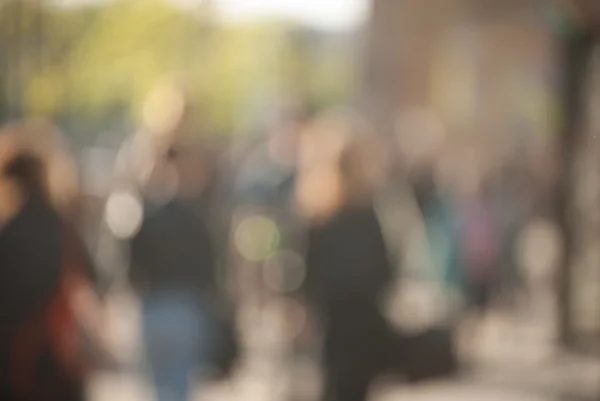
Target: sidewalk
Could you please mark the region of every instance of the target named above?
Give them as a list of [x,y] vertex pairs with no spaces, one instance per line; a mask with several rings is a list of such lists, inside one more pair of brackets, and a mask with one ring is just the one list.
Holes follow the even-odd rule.
[[[506,367],[496,369],[484,368],[467,377],[454,381],[443,381],[412,387],[390,384],[381,386],[373,391],[373,401],[497,401],[596,401],[600,382],[598,365],[591,367],[589,361],[573,361],[562,365],[533,368],[529,367],[514,368],[509,371]],[[270,374],[266,371],[245,370],[231,383],[210,386],[197,394],[196,401],[287,401],[284,376],[280,374]],[[148,387],[139,376],[119,376],[108,375],[96,378],[92,388],[92,401],[140,401],[152,400],[152,395]],[[315,398],[302,398],[297,399],[315,400]]]
[[[600,362],[594,356],[586,357],[571,355],[552,355],[551,338],[547,335],[548,327],[542,313],[537,313],[538,319],[524,318],[510,328],[510,335],[491,324],[479,344],[478,360],[469,373],[454,381],[442,381],[414,387],[408,387],[393,383],[378,385],[373,392],[373,401],[459,401],[597,401],[600,397]],[[276,336],[269,339],[266,332],[272,336],[277,327],[272,326],[256,336],[264,342],[258,348],[269,352],[252,352],[234,378],[228,382],[199,389],[196,401],[289,401],[290,383],[296,383],[295,388],[302,388],[306,395],[294,397],[294,401],[299,400],[313,401],[318,393],[320,377],[315,363],[294,364],[294,372],[280,358],[281,343],[277,343]],[[152,400],[152,394],[139,371],[121,375],[113,374],[99,374],[90,384],[90,401],[143,401]],[[136,328],[136,306],[124,300],[116,300],[114,318],[121,323],[116,325],[115,337],[121,342],[115,346],[121,356],[129,354],[130,358],[138,358],[140,340]]]

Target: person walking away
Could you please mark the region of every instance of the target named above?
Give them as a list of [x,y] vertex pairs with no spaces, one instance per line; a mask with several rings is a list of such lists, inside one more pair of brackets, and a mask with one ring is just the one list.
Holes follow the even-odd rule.
[[462,231],[462,256],[466,272],[467,295],[470,305],[483,312],[488,306],[491,299],[495,277],[498,272],[496,243],[492,217],[486,199],[479,195],[464,204]]
[[502,304],[508,311],[515,312],[518,308],[521,299],[527,296],[525,281],[519,265],[519,243],[522,233],[533,217],[531,181],[526,167],[516,161],[512,161],[504,166],[500,173],[501,174],[492,194],[492,206],[499,244],[499,254],[501,271],[499,277],[498,289]]
[[465,333],[471,348],[469,352],[476,353],[480,350],[473,346],[474,341],[482,341],[481,330],[487,320],[501,271],[500,240],[495,227],[489,190],[481,176],[477,173],[469,174],[465,172],[462,176],[458,199],[460,224],[459,238],[460,246],[460,262],[463,269],[465,306],[468,318]]
[[376,180],[372,169],[375,163],[365,155],[368,148],[366,138],[348,138],[355,135],[365,135],[359,123],[345,117],[332,116],[317,122],[313,135],[314,143],[305,150],[305,163],[301,168],[297,190],[298,203],[307,219],[306,277],[303,288],[306,298],[317,314],[324,334],[323,365],[325,376],[324,401],[366,401],[371,380],[380,372],[391,350],[381,345],[382,341],[387,344],[392,333],[379,307],[380,297],[392,280],[392,268],[380,226],[374,209],[372,196]]
[[[86,375],[82,355],[78,353],[79,341],[76,330],[76,308],[101,323],[97,314],[89,308],[94,274],[89,255],[81,239],[66,217],[60,214],[52,197],[50,160],[27,144],[30,126],[24,123],[15,123],[0,133],[0,291],[2,295],[0,306],[0,400],[35,401],[54,400],[77,401],[83,400]],[[75,291],[76,287],[83,291]]]
[[188,192],[185,185],[176,186],[183,183],[181,171],[182,150],[171,149],[165,154],[159,154],[153,170],[143,189],[142,197],[143,215],[141,226],[129,242],[130,250],[130,264],[129,279],[142,301],[142,328],[151,375],[159,401],[184,401],[190,399],[193,382],[192,375],[205,368],[212,348],[211,305],[215,298],[215,262],[210,234],[206,224],[183,199],[181,191]]
[[[444,292],[449,296],[463,293],[464,282],[462,267],[460,260],[460,250],[458,214],[454,195],[447,182],[443,182],[438,178],[440,166],[433,166],[424,170],[413,178],[413,190],[423,221],[428,243],[428,250],[433,262],[434,267],[438,272],[444,285]],[[453,319],[455,305],[452,305],[449,318]]]

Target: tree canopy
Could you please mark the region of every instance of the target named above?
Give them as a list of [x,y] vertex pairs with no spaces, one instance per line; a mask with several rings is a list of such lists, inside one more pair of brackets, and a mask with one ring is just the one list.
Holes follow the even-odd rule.
[[79,7],[60,7],[43,0],[9,0],[0,5],[0,89],[6,92],[9,104],[4,107],[5,115],[17,113],[95,121],[122,119],[137,122],[144,97],[161,77],[171,74],[179,76],[193,104],[201,105],[208,122],[217,131],[231,132],[235,126],[238,113],[255,98],[273,89],[292,89],[312,103],[338,102],[348,95],[352,80],[352,69],[348,62],[348,52],[319,52],[316,41],[307,40],[302,30],[282,20],[241,26],[217,26],[209,8],[182,9],[164,0],[120,0]]

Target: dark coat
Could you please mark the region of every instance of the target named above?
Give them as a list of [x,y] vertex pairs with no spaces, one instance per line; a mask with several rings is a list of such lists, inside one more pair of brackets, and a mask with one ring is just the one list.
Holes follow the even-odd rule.
[[307,266],[307,275],[304,288],[310,300],[325,317],[340,308],[345,308],[350,304],[376,304],[381,293],[392,281],[392,268],[380,225],[372,206],[358,209],[349,209],[341,212],[323,224],[314,226],[308,229],[306,262]]
[[[10,395],[10,378],[12,366],[10,357],[14,337],[24,324],[37,316],[43,316],[44,309],[56,292],[61,278],[64,230],[68,229],[51,205],[40,198],[33,197],[24,206],[19,213],[0,230],[0,292],[2,301],[0,303],[0,398],[4,400],[16,399]],[[52,388],[68,391],[72,396],[65,396],[67,401],[83,395],[78,383],[72,382],[65,376],[63,381],[59,366],[52,358],[41,355],[39,370],[40,380],[52,377]],[[79,243],[73,245],[85,251],[84,243],[78,235],[69,235]],[[92,274],[92,267],[89,263],[87,273]],[[49,393],[47,399],[54,399]],[[71,390],[64,390],[67,385]]]
[[190,291],[199,295],[206,296],[215,291],[216,282],[215,261],[211,237],[206,224],[191,208],[179,200],[175,199],[155,210],[146,210],[144,219],[140,230],[130,241],[131,260],[129,276],[133,286],[143,293],[158,291],[165,289]]
[[343,383],[333,383],[342,380],[352,387],[358,383],[365,388],[371,379],[386,367],[386,355],[390,350],[387,346],[395,341],[395,335],[380,310],[379,303],[380,295],[393,280],[392,268],[379,222],[373,207],[367,207],[344,210],[322,225],[313,226],[308,230],[306,263],[307,273],[304,287],[306,295],[320,318],[324,332],[324,361],[328,379],[328,386],[345,387]]

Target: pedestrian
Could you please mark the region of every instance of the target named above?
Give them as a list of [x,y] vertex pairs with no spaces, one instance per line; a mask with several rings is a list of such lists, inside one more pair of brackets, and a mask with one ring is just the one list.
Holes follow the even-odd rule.
[[80,328],[97,329],[89,318],[102,325],[93,290],[94,276],[92,264],[84,244],[71,220],[57,205],[62,204],[52,195],[60,193],[62,201],[68,201],[65,192],[58,191],[52,178],[52,159],[31,145],[31,123],[15,123],[0,133],[0,290],[3,296],[0,305],[0,398],[4,400],[33,401],[54,400],[79,401],[84,399],[84,386],[87,375],[84,357],[79,351],[81,336]]
[[142,329],[151,376],[159,401],[183,401],[189,399],[194,384],[193,374],[202,374],[208,367],[211,350],[217,348],[213,313],[217,299],[216,265],[212,239],[207,223],[187,201],[193,192],[186,178],[189,166],[185,148],[172,147],[167,152],[158,154],[152,172],[141,188],[140,198],[143,208],[143,215],[140,227],[129,240],[130,258],[129,281],[142,301]]
[[363,124],[354,118],[335,116],[319,119],[312,130],[312,138],[306,146],[297,189],[298,202],[307,222],[306,276],[303,288],[306,297],[317,316],[323,331],[323,366],[325,373],[324,401],[363,401],[367,399],[369,385],[375,376],[382,371],[387,359],[395,351],[386,346],[394,335],[379,307],[380,299],[392,280],[392,267],[373,203],[373,194],[378,181],[377,160],[370,152],[372,148]]

